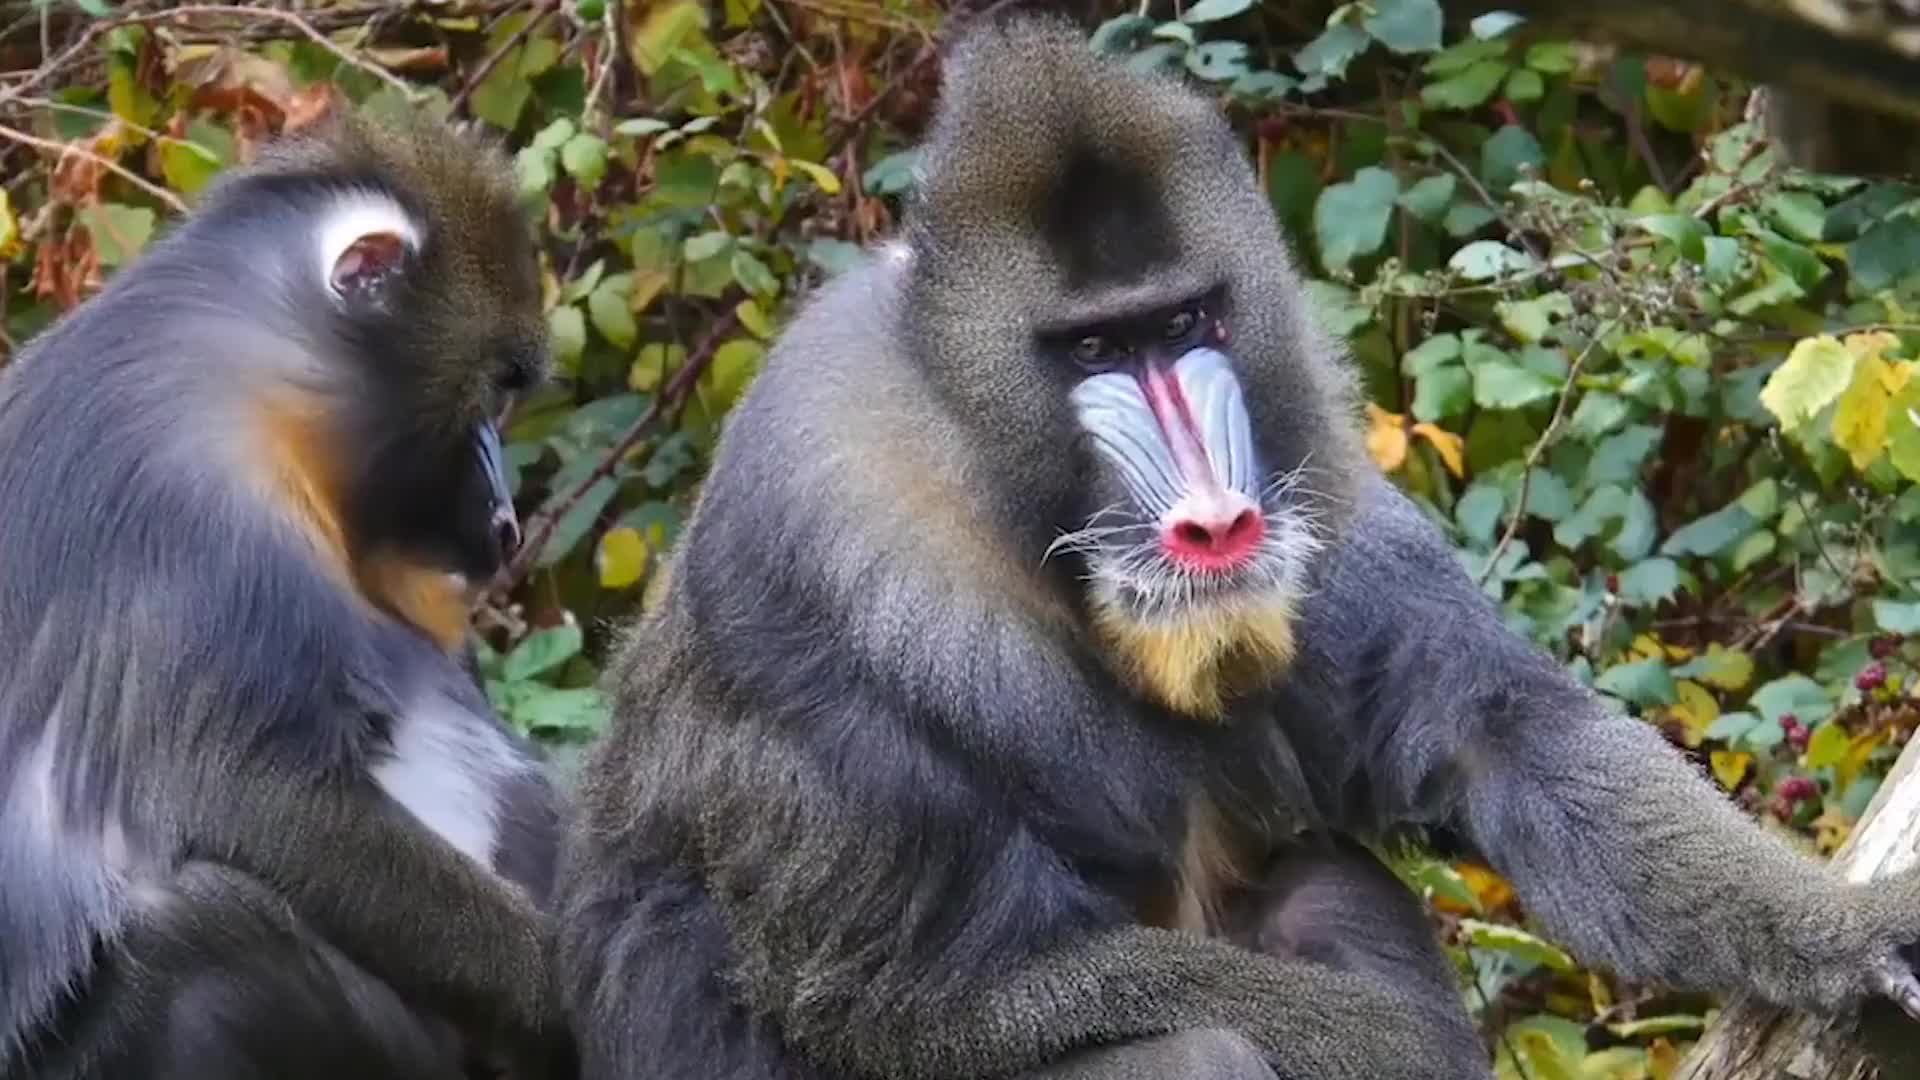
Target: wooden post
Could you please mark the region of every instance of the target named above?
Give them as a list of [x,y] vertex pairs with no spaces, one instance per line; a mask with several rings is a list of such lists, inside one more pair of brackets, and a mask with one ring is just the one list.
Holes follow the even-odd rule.
[[[1890,1002],[1878,998],[1856,1016],[1825,1018],[1782,1010],[1741,995],[1732,999],[1675,1074],[1673,1080],[1907,1080],[1920,1077],[1920,1025],[1907,1020]],[[1920,863],[1920,737],[1910,741],[1849,837],[1833,857],[1833,865],[1850,881],[1868,881]]]

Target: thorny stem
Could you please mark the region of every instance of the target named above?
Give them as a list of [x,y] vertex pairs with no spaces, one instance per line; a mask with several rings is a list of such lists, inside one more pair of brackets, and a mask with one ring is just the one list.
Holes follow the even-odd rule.
[[457,114],[463,113],[470,99],[506,56],[526,41],[557,8],[557,0],[541,0],[536,6],[534,16],[499,47],[486,57],[478,69],[451,101],[450,113]]
[[1549,423],[1529,451],[1523,465],[1521,481],[1515,505],[1500,539],[1491,552],[1476,582],[1483,587],[1491,577],[1505,550],[1515,537],[1524,516],[1532,472],[1557,436],[1562,425],[1569,401],[1585,362],[1602,340],[1619,325],[1619,319],[1615,319],[1598,330],[1573,360],[1563,382]]
[[731,311],[720,319],[660,392],[648,409],[623,432],[591,471],[552,501],[550,507],[528,522],[527,539],[511,561],[496,576],[488,591],[492,596],[503,597],[524,579],[562,520],[598,481],[612,474],[618,463],[644,439],[658,422],[688,396],[723,342],[738,325],[738,315]]

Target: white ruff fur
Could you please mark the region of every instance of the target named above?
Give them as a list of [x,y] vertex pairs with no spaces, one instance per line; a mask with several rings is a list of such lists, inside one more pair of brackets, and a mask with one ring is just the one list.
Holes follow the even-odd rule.
[[514,756],[503,732],[439,694],[431,694],[396,720],[390,757],[373,767],[373,777],[386,793],[451,845],[486,867],[492,864],[497,836],[498,787],[524,767]]

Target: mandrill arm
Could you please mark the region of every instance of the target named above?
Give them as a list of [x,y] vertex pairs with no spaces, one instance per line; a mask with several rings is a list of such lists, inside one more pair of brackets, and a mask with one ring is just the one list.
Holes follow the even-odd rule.
[[1442,825],[1459,833],[1514,885],[1531,914],[1578,954],[1630,978],[1714,991],[1750,990],[1775,1003],[1826,1010],[1845,1007],[1878,990],[1920,1003],[1920,986],[1895,951],[1920,939],[1920,872],[1855,886],[1762,832],[1649,725],[1614,713],[1551,659],[1506,628],[1439,535],[1405,497],[1379,479],[1369,485],[1355,526],[1334,557],[1330,578],[1306,611],[1308,690],[1333,697],[1330,706],[1379,750],[1373,777],[1382,816]]

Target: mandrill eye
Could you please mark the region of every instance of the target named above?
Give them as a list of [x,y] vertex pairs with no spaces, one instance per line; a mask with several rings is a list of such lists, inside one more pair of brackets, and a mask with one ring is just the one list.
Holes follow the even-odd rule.
[[1083,366],[1091,368],[1103,367],[1112,360],[1113,347],[1107,338],[1097,334],[1090,334],[1079,339],[1073,346],[1072,353],[1075,360]]
[[1172,315],[1163,328],[1163,338],[1169,342],[1178,342],[1189,336],[1200,322],[1201,314],[1193,309],[1184,309]]

